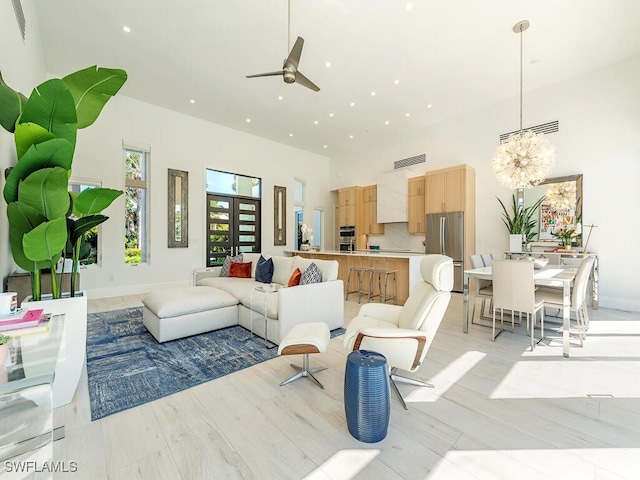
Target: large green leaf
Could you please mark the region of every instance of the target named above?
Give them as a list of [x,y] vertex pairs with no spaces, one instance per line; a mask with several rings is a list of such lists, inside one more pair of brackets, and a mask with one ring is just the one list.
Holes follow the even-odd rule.
[[23,110],[20,123],[32,122],[39,125],[59,138],[66,138],[75,149],[77,129],[77,117],[74,99],[66,85],[61,79],[52,79],[45,82],[34,89]]
[[42,169],[33,173],[20,183],[18,197],[18,201],[28,205],[36,209],[40,214],[45,216],[49,221],[60,217],[64,219],[69,208],[68,181],[68,176],[67,171],[63,168],[55,167]]
[[79,238],[83,236],[88,231],[106,221],[109,217],[102,215],[91,215],[89,216],[76,219],[67,218],[68,243],[75,244]]
[[7,215],[9,223],[10,241],[12,253],[14,260],[19,267],[28,271],[33,272],[39,269],[49,267],[49,265],[41,264],[28,259],[24,253],[22,240],[24,235],[46,221],[46,218],[37,212],[33,207],[15,202],[7,204]]
[[78,212],[82,216],[100,213],[112,203],[118,197],[123,194],[123,191],[105,188],[91,188],[83,190],[74,200],[74,212]]
[[60,167],[68,171],[71,167],[73,154],[73,146],[65,139],[54,138],[41,143],[32,145],[29,149],[22,157],[8,175],[3,192],[6,203],[18,200],[18,189],[20,182],[36,171],[46,168]]
[[68,75],[62,79],[72,93],[76,108],[78,123],[78,128],[84,128],[92,124],[96,120],[107,101],[118,92],[127,79],[127,74],[124,70],[103,68],[93,66]]
[[43,223],[39,225],[31,231],[23,236],[23,247],[26,257],[35,262],[50,262],[51,266],[59,259],[66,244],[67,236],[66,222],[65,218],[57,218],[57,219]]
[[22,94],[11,89],[4,81],[0,72],[0,125],[9,132],[14,132],[16,124],[28,99]]
[[16,146],[16,152],[19,161],[24,154],[25,154],[32,145],[39,144],[51,139],[56,138],[55,135],[36,123],[28,122],[26,123],[19,123],[16,127],[14,138]]

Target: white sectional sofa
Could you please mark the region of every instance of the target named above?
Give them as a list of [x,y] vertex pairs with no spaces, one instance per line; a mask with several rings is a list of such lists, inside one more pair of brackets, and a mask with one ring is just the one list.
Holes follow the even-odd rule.
[[[264,314],[266,300],[267,324],[267,339],[275,344],[279,344],[281,340],[297,323],[324,322],[332,329],[343,327],[344,317],[343,282],[337,278],[338,262],[331,260],[311,260],[296,256],[292,257],[262,255],[267,259],[271,258],[274,264],[273,283],[281,287],[276,292],[267,294],[258,292],[255,288],[266,285],[255,280],[256,265],[261,254],[244,253],[243,262],[252,262],[251,278],[220,277],[221,267],[212,267],[194,270],[193,287],[170,292],[157,292],[143,299],[143,323],[159,342],[167,341],[232,325],[239,324],[264,338],[265,329]],[[322,282],[288,287],[289,279],[297,267],[303,272],[314,262],[322,274]],[[207,295],[205,289],[211,289],[211,295]]]

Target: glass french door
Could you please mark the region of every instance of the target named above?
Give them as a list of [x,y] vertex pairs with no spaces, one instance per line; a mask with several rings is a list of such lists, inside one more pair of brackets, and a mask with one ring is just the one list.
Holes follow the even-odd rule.
[[207,194],[207,266],[222,265],[226,256],[246,252],[259,252],[261,243],[260,222],[260,199],[221,195]]

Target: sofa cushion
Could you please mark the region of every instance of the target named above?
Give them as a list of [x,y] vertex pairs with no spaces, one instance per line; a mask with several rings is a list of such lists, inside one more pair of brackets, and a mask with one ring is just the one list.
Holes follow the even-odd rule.
[[228,293],[218,289],[205,287],[185,287],[160,290],[147,296],[142,299],[142,303],[159,318],[169,318],[236,305],[239,301],[236,297]]
[[314,262],[322,273],[322,281],[325,282],[335,280],[337,279],[338,271],[338,262],[334,260],[327,260],[309,259],[298,256],[294,256],[293,268],[300,268],[301,272],[303,272]]
[[274,273],[272,279],[273,283],[277,283],[283,285],[287,285],[289,278],[294,270],[293,265],[294,257],[271,256],[274,264]]
[[266,259],[261,255],[259,260],[258,260],[255,272],[255,277],[256,281],[263,283],[271,283],[272,281],[274,269],[273,260],[270,258]]
[[300,280],[300,285],[304,285],[322,282],[322,274],[316,263],[311,263],[307,269],[302,273]]
[[291,287],[299,285],[301,276],[301,272],[299,268],[296,268],[291,275],[286,286]]
[[252,262],[241,263],[235,262],[231,262],[229,269],[229,277],[247,278],[251,278]]
[[[243,255],[243,262],[252,262],[252,268],[251,277],[255,278],[255,274],[259,258],[263,255],[259,253],[244,252]],[[264,258],[269,258],[269,256],[265,256]]]
[[233,257],[227,255],[225,259],[220,272],[220,276],[223,277],[227,277],[229,270],[231,261],[232,262],[243,262],[243,254],[240,254]]

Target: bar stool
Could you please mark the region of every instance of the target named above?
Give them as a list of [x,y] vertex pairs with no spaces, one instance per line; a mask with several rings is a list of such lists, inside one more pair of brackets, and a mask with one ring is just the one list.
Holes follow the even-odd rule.
[[[348,272],[345,299],[346,302],[350,293],[358,293],[358,303],[360,303],[360,299],[361,295],[367,295],[368,298],[371,293],[371,275],[372,269],[365,267],[351,267]],[[358,284],[356,290],[351,290],[350,283],[351,283],[352,273],[356,273]],[[363,290],[363,282],[364,278],[367,273],[369,274],[369,291]]]
[[[394,300],[394,302],[397,306],[397,293],[396,270],[391,270],[373,269],[370,275],[369,296],[369,301],[376,297],[380,297],[381,303],[385,303],[390,300]],[[388,296],[388,284],[390,275],[392,276],[393,286],[393,296]],[[378,282],[378,294],[373,294],[373,287],[376,275]]]

